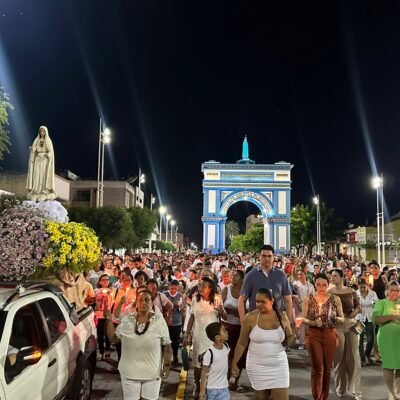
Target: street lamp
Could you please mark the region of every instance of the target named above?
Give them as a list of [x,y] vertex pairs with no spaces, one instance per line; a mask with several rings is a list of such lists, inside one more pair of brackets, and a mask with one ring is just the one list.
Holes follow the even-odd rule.
[[166,216],[166,242],[168,242],[168,223],[171,218],[171,217],[168,213]]
[[175,220],[171,220],[170,224],[171,226],[170,225],[171,233],[171,241],[173,244],[173,227],[175,226],[176,222]]
[[[384,218],[383,195],[383,179],[382,175],[380,176],[374,176],[372,179],[372,186],[375,190],[376,188],[377,209],[377,248],[378,264],[381,265],[381,260],[384,267],[385,261],[385,250],[384,227]],[[382,243],[382,260],[381,257],[381,251],[380,247]],[[379,190],[381,193],[381,199],[379,194]]]
[[160,219],[159,233],[160,237],[159,239],[161,242],[162,238],[162,217],[167,211],[166,207],[162,206],[159,207]]
[[104,148],[105,144],[111,143],[111,132],[109,128],[104,128],[100,117],[99,137],[98,158],[98,171],[97,184],[96,203],[96,207],[98,208],[103,206],[104,190]]
[[139,181],[138,183],[139,193],[141,189],[141,184],[145,183],[145,174],[142,173],[140,167],[139,170],[139,176],[138,174]]
[[152,194],[151,192],[150,206],[150,210],[153,210],[153,203],[154,205],[156,201],[156,197],[152,195]]
[[321,250],[321,232],[320,213],[320,203],[319,194],[317,194],[313,199],[313,201],[317,208],[317,254],[321,255],[320,254]]

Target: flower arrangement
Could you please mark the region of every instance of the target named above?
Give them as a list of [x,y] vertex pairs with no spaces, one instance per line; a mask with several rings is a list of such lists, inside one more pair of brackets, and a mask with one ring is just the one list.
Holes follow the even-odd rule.
[[22,202],[23,206],[32,207],[36,208],[41,211],[45,219],[52,221],[65,223],[68,222],[68,213],[64,206],[60,202],[53,200],[42,201],[38,202],[26,200],[27,201]]
[[48,234],[45,229],[45,225],[42,214],[37,209],[18,206],[6,209],[0,214],[0,275],[3,279],[20,280],[29,277],[34,273],[36,268],[42,266],[42,259],[47,251]]
[[49,235],[48,244],[48,252],[42,261],[45,268],[53,272],[57,272],[65,268],[77,273],[90,270],[100,260],[100,242],[92,229],[83,224],[74,222],[66,223],[62,223],[47,221],[45,225],[45,229]]

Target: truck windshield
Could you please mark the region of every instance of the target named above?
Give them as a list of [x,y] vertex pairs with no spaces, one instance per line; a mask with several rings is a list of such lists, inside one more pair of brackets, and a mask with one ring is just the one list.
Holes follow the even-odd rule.
[[3,311],[0,311],[0,340],[2,339],[2,335],[4,330],[5,322],[6,322],[7,312]]

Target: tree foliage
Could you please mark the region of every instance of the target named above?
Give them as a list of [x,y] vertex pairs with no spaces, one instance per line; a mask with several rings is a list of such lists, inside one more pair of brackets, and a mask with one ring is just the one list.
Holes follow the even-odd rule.
[[229,251],[255,252],[260,250],[259,249],[263,246],[264,242],[264,228],[262,224],[255,224],[250,228],[246,234],[234,236],[229,247]]
[[104,247],[113,249],[122,248],[126,248],[128,243],[133,240],[132,236],[133,234],[131,226],[131,221],[126,209],[110,206],[106,206],[101,208],[72,208],[68,209],[70,221],[83,222],[95,231]]
[[291,245],[296,248],[297,252],[306,245],[312,247],[316,240],[316,221],[315,217],[311,209],[308,205],[297,204],[292,210],[291,215],[291,226],[290,230],[291,234]]
[[133,242],[131,242],[131,247],[134,248],[145,247],[145,242],[150,236],[153,231],[157,221],[157,217],[156,212],[147,208],[133,207],[127,210],[129,216],[131,220],[133,234]]
[[[291,245],[296,248],[297,252],[302,248],[307,247],[309,253],[312,249],[312,247],[316,244],[317,228],[317,206],[310,207],[309,205],[298,204],[292,208],[291,217]],[[322,242],[327,242],[335,240],[343,235],[344,229],[344,224],[342,219],[337,216],[335,210],[327,206],[325,202],[321,202],[320,205],[321,227],[321,238]]]
[[163,241],[156,241],[152,243],[154,243],[154,247],[156,250],[167,251],[171,252],[172,251],[176,251],[176,249],[174,245],[172,243]]
[[5,92],[3,87],[0,87],[0,160],[2,160],[5,153],[10,153],[9,148],[11,146],[11,142],[9,137],[9,133],[7,128],[9,125],[9,110],[13,110],[14,108],[10,101],[9,95]]
[[228,220],[225,225],[225,238],[227,239],[231,239],[235,236],[237,236],[240,232],[239,223],[238,225],[237,221],[232,220]]
[[240,231],[239,225],[236,221],[232,220],[228,220],[225,225],[225,241],[227,246],[229,246],[230,245],[233,238],[234,237],[238,235],[239,235]]
[[154,212],[146,208],[141,208],[137,207],[128,209],[111,206],[107,206],[100,208],[69,208],[69,217],[71,221],[83,222],[93,229],[99,237],[104,247],[112,249],[122,248],[133,249],[139,248],[144,246],[155,226],[157,217]]

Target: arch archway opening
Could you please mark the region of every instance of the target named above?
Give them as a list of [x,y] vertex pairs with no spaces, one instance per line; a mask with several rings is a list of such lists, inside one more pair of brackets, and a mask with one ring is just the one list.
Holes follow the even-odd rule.
[[251,202],[244,200],[231,205],[228,210],[227,215],[227,221],[233,220],[237,222],[239,226],[239,234],[245,234],[249,226],[257,222],[262,222],[262,214],[261,210],[258,206]]

